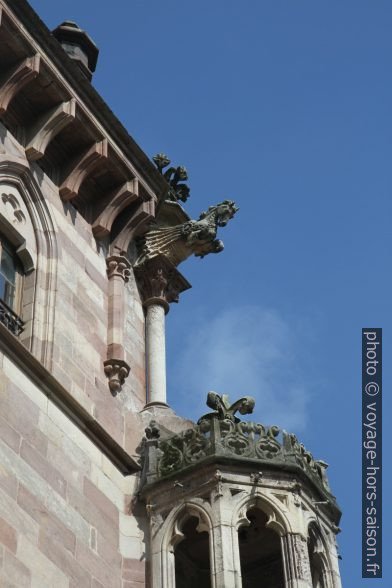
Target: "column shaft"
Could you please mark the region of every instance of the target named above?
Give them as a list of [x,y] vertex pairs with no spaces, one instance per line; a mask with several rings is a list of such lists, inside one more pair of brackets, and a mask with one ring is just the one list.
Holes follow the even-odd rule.
[[282,549],[285,577],[285,588],[312,588],[312,583],[309,558],[307,543],[305,539],[299,534],[290,533],[282,537]]
[[166,362],[165,339],[165,308],[160,304],[151,304],[147,307],[146,322],[146,346],[147,356],[146,360],[147,370],[148,394],[148,403],[156,402],[166,404]]

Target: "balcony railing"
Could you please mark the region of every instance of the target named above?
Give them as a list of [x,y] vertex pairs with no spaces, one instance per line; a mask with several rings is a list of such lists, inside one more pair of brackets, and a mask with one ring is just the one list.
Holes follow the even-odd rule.
[[24,323],[20,317],[0,298],[0,322],[4,325],[16,336],[20,335],[24,327]]

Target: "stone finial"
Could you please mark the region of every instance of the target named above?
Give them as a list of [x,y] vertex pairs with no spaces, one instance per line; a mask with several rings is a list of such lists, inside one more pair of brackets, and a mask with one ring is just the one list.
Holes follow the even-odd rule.
[[77,63],[87,78],[91,81],[92,74],[95,70],[98,57],[99,50],[88,34],[84,31],[73,21],[65,21],[52,31],[53,36],[58,40],[69,57]]
[[199,419],[198,424],[205,419],[218,418],[218,420],[223,420],[227,419],[233,422],[239,422],[239,419],[234,415],[237,411],[243,415],[252,413],[255,405],[255,401],[253,397],[247,396],[241,398],[234,403],[230,404],[229,398],[226,394],[221,396],[213,392],[209,392],[207,398],[206,404],[217,412],[207,414]]
[[238,210],[234,201],[226,200],[216,205],[209,207],[207,211],[201,213],[198,220],[191,220],[179,225],[154,229],[145,234],[142,241],[141,252],[135,265],[139,266],[159,255],[165,256],[175,267],[193,254],[201,258],[210,253],[218,253],[224,249],[224,243],[216,238],[218,227],[224,227]]
[[162,174],[169,184],[169,190],[166,196],[166,200],[177,202],[179,201],[186,202],[190,193],[190,189],[186,184],[182,183],[188,179],[188,176],[186,168],[182,166],[175,167],[171,167],[163,173],[163,169],[171,163],[170,159],[164,153],[159,153],[152,158],[157,167],[159,172]]

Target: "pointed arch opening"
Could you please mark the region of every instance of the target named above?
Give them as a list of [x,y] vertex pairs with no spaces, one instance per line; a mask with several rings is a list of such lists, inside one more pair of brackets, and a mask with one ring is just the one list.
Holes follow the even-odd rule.
[[175,568],[175,584],[176,588],[211,588],[211,569],[210,546],[209,533],[206,526],[202,524],[197,516],[190,515],[183,518],[179,526],[180,531],[182,536],[175,546],[174,550]]
[[[15,270],[21,277],[16,276],[14,285],[10,271],[2,272],[11,284],[8,290],[13,286],[15,290],[12,308],[6,299],[4,303],[20,322],[21,326],[16,333],[20,340],[49,370],[52,362],[54,320],[58,253],[55,227],[49,206],[29,169],[21,163],[0,157],[0,238],[3,244],[8,243],[15,263]],[[6,298],[5,286],[3,287],[2,298]]]
[[324,544],[321,533],[317,525],[313,523],[309,526],[308,533],[308,545],[309,557],[312,581],[312,588],[328,588],[327,571],[327,563]]
[[263,586],[270,588],[284,588],[284,572],[280,537],[277,530],[268,526],[269,516],[257,506],[251,506],[246,512],[246,518],[248,522],[244,522],[238,529],[238,537],[242,582],[242,588],[259,588]]

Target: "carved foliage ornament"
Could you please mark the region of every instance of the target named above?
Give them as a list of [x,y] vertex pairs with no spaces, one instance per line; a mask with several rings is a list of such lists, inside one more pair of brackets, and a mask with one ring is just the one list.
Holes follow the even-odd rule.
[[109,359],[104,362],[104,371],[108,379],[110,391],[115,395],[120,391],[123,385],[125,380],[129,376],[130,369],[128,365],[125,361],[117,359]]
[[158,171],[162,174],[169,184],[169,190],[165,199],[176,202],[179,201],[186,202],[190,194],[190,190],[188,186],[182,182],[188,180],[188,176],[186,168],[182,166],[168,168],[164,173],[162,170],[169,165],[170,165],[171,161],[165,154],[159,153],[152,158],[157,167]]
[[238,400],[230,406],[229,398],[226,394],[221,396],[212,391],[208,393],[206,404],[217,412],[213,413],[210,413],[201,417],[198,422],[207,418],[217,417],[221,420],[228,419],[234,422],[239,422],[239,418],[235,417],[235,413],[238,412],[243,415],[252,413],[255,405],[254,397],[246,396]]
[[106,262],[107,264],[107,270],[108,278],[110,279],[117,276],[123,278],[124,282],[128,282],[130,275],[130,268],[131,266],[128,260],[123,256],[117,256],[113,255],[113,256],[107,258]]
[[326,469],[328,468],[328,464],[322,460],[315,460],[310,452],[305,448],[303,444],[299,442],[295,434],[286,434],[284,442],[288,451],[291,451],[297,464],[309,475],[314,479],[316,483],[320,484],[330,491],[328,480],[326,474]]
[[188,282],[164,256],[160,255],[148,260],[141,266],[136,266],[134,269],[138,284],[144,304],[148,305],[152,302],[160,301],[168,311],[168,304],[172,302],[178,302],[179,294],[191,286]]

